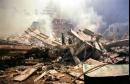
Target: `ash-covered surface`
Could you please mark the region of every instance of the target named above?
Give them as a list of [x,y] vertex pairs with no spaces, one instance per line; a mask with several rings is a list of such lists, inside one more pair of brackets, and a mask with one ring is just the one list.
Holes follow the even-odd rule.
[[68,35],[62,33],[61,35],[61,39],[60,41],[55,38],[50,37],[40,32],[39,30],[35,29],[28,29],[29,30],[25,31],[25,34],[20,37],[15,39],[1,40],[0,43],[0,84],[85,84],[84,79],[83,64],[97,65],[112,64],[129,64],[129,47],[128,43],[129,39],[127,39],[111,42],[104,40],[101,35],[97,34],[86,29],[84,32],[80,30],[78,31],[71,30],[67,33]]

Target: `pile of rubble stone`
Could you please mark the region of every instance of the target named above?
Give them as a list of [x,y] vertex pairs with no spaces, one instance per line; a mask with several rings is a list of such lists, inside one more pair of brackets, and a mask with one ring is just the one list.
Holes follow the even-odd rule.
[[[129,39],[106,43],[102,43],[103,41],[102,36],[91,31],[86,29],[83,31],[80,30],[78,31],[71,30],[68,34],[69,34],[70,38],[66,39],[63,33],[61,37],[61,42],[60,42],[55,39],[51,39],[47,36],[43,34],[36,29],[31,29],[29,28],[25,33],[26,40],[28,40],[29,44],[25,42],[19,42],[15,44],[11,44],[5,43],[7,44],[0,44],[0,56],[1,54],[0,61],[0,84],[52,84],[84,84],[84,75],[86,74],[83,70],[83,64],[97,65],[120,64],[129,64]],[[32,41],[32,38],[35,38],[35,41]],[[11,66],[9,65],[14,65],[15,63],[15,66]]]

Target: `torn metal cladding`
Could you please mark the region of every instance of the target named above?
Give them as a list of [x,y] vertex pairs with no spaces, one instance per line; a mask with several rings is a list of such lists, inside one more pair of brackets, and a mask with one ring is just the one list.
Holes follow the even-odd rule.
[[115,41],[107,43],[105,46],[106,48],[117,47],[125,46],[129,46],[129,39],[125,39],[123,40]]

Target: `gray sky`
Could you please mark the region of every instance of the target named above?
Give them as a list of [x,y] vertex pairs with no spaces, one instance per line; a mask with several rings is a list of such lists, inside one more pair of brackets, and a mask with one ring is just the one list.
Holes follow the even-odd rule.
[[[16,34],[23,33],[32,23],[32,22],[37,20],[40,18],[42,18],[42,14],[45,7],[48,2],[53,0],[0,0],[0,33],[1,35]],[[89,15],[87,17],[88,19],[92,19],[90,23],[94,23],[96,20],[97,18],[95,17],[101,17],[101,22],[103,22],[105,26],[101,26],[108,29],[109,25],[116,23],[128,23],[129,19],[129,0],[70,0],[70,3],[65,0],[60,0],[61,2],[55,5],[58,5],[64,9],[67,10],[70,8],[63,8],[69,5],[73,12],[74,7],[78,8],[76,9],[77,14],[81,14],[77,12],[79,11],[80,12],[80,6],[85,6],[87,8],[85,8],[87,12],[91,12],[89,13],[85,13]],[[78,2],[81,1],[86,1],[85,5],[79,5]],[[74,10],[74,13],[66,13],[74,16],[77,16],[74,14],[75,12]],[[89,10],[92,8],[94,10]],[[89,24],[89,22],[91,20],[87,21]],[[55,0],[53,1],[57,1],[59,0]],[[79,6],[79,7],[75,7],[78,6]],[[65,10],[60,10],[63,11]],[[63,12],[64,13],[67,11]],[[94,19],[95,21],[93,21]],[[78,9],[79,8],[79,10]]]
[[94,8],[99,14],[103,16],[104,20],[109,24],[111,24],[117,22],[124,22],[128,21],[129,15],[129,0],[94,0],[95,5],[94,3]]

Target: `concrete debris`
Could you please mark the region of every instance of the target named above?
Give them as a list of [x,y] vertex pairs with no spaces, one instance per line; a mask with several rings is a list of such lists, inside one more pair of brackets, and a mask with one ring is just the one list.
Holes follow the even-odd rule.
[[107,48],[116,47],[125,46],[129,46],[129,39],[125,39],[123,40],[115,41],[107,43],[105,47]]
[[[117,65],[113,65],[109,64],[107,65],[106,65],[102,67],[99,69],[98,69],[86,74],[87,75],[93,77],[105,77],[112,76],[116,76],[129,75],[129,68],[128,70],[129,66],[128,64]],[[92,69],[90,68],[94,67],[98,65],[85,65],[84,63],[83,68],[84,72],[87,70]]]
[[56,74],[59,73],[55,70],[49,70],[49,73],[52,74]]
[[[84,64],[83,66],[83,70],[85,74],[85,81],[86,79],[85,83],[87,83],[91,84],[91,83],[95,84],[100,83],[100,84],[104,84],[105,83],[101,82],[105,80],[105,82],[113,84],[113,83],[117,83],[120,84],[124,83],[128,84],[129,82],[129,65],[127,64],[116,65],[108,64],[103,65],[105,64],[102,65],[104,66],[98,65],[92,65]],[[92,70],[89,72],[87,71]],[[88,73],[85,73],[86,72]]]
[[[77,78],[78,77],[80,76],[80,73],[73,72],[69,73],[69,74]],[[82,77],[79,78],[83,80],[83,75]]]
[[41,78],[47,74],[46,70],[44,73],[43,73],[34,80],[34,82],[36,82],[41,79]]
[[22,72],[21,73],[21,74],[15,77],[14,78],[15,81],[22,81],[26,79],[32,74],[39,68],[43,65],[41,64],[37,64],[32,67],[33,68],[28,68]]
[[96,65],[106,64],[105,63],[95,60],[91,58],[90,58],[84,62],[86,64],[93,65],[97,64]]
[[[101,35],[91,31],[87,29],[83,30],[84,31],[78,30],[78,31],[70,29],[71,30],[67,33],[62,32],[62,33],[57,35],[61,37],[62,38],[51,37],[40,32],[40,30],[33,28],[28,28],[23,35],[19,36],[11,36],[6,39],[8,40],[4,40],[0,39],[0,84],[4,83],[2,82],[7,80],[7,84],[59,84],[84,84],[87,79],[86,79],[84,75],[86,74],[84,70],[86,65],[84,64],[87,64],[87,69],[91,68],[88,66],[93,66],[97,65],[100,67],[96,67],[98,68],[95,72],[89,74],[89,76],[94,76],[92,77],[101,76],[108,76],[108,75],[112,76],[119,75],[122,73],[128,75],[126,73],[128,69],[128,68],[125,66],[129,64],[129,42],[128,44],[129,39],[126,39],[113,42],[107,42]],[[107,67],[102,72],[102,67],[99,66]],[[112,73],[109,72],[110,68],[112,71]],[[98,71],[101,73],[96,73]],[[119,69],[121,70],[117,70],[117,68]],[[5,79],[5,80],[1,80],[1,79]],[[7,77],[8,79],[5,78]]]

